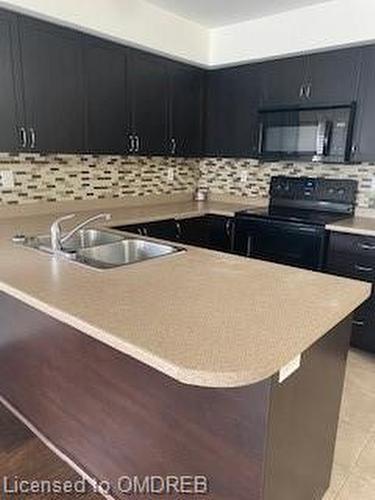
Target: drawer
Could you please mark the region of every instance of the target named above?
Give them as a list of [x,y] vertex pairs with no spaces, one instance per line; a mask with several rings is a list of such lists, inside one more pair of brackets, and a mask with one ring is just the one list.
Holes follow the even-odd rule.
[[330,235],[326,262],[326,271],[334,274],[370,282],[375,282],[375,238],[369,238],[361,236],[355,236],[339,233],[333,233]]
[[339,233],[331,232],[329,239],[329,245],[330,251],[337,253],[348,255],[349,254],[371,259],[371,258],[375,258],[375,237],[359,235],[354,235],[343,233]]

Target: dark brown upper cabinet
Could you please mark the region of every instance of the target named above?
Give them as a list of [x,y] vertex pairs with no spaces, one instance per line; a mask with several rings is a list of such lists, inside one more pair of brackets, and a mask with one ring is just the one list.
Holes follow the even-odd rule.
[[21,103],[20,94],[17,90],[18,84],[19,67],[16,65],[19,58],[17,51],[17,29],[16,16],[6,12],[0,11],[0,118],[0,151],[5,152],[14,152],[26,148],[26,129],[21,120],[22,111],[19,107]]
[[130,105],[128,98],[127,65],[127,49],[123,47],[92,37],[85,37],[84,62],[85,95],[86,103],[86,150],[91,153],[104,154],[126,154],[131,152],[133,144],[129,137],[130,131],[130,115],[129,111]]
[[306,102],[306,80],[307,62],[305,56],[296,57],[277,60],[267,61],[259,65],[259,74],[261,90],[261,103],[262,107],[278,107],[302,105]]
[[310,105],[324,105],[347,104],[357,99],[360,76],[361,60],[361,48],[350,48],[314,54],[306,57],[306,74],[304,78],[307,100]]
[[375,161],[375,46],[371,45],[362,49],[362,67],[360,83],[357,101],[357,115],[354,136],[354,159],[357,161]]
[[206,83],[206,105],[205,152],[207,156],[234,157],[250,157],[257,153],[258,131],[258,110],[260,103],[260,82],[259,65],[247,65],[245,66],[216,70],[208,72]]
[[203,98],[203,90],[204,74],[203,70],[190,66],[170,61],[168,65],[169,81],[170,85],[169,90],[169,119],[167,153],[173,156],[188,157],[195,157],[202,154],[202,133],[203,107],[204,103]]
[[166,61],[159,57],[136,50],[129,50],[128,73],[130,108],[130,139],[133,145],[129,153],[144,155],[163,155],[168,153],[168,139],[167,135],[168,125],[168,106],[169,86],[168,73]]
[[82,42],[80,34],[70,30],[21,16],[19,22],[21,56],[24,96],[25,120],[28,139],[28,146],[29,151],[42,152],[70,153],[84,151],[84,103],[82,51]]

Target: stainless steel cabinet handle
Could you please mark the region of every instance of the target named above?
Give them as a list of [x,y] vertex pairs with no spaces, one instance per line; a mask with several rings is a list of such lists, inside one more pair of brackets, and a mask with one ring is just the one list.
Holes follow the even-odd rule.
[[226,222],[225,228],[226,232],[228,238],[231,238],[232,235],[231,231],[232,227],[232,222],[229,218]]
[[138,153],[140,149],[140,139],[138,135],[135,135],[135,152]]
[[262,153],[263,147],[263,141],[264,129],[264,125],[265,124],[261,123],[259,128],[258,145],[258,153],[259,155]]
[[365,322],[360,320],[353,320],[352,323],[352,325],[361,327],[365,325]]
[[26,148],[27,144],[27,133],[25,127],[21,127],[20,130],[21,147],[24,148]]
[[359,246],[361,249],[366,250],[375,250],[375,245],[368,244],[366,243],[360,243]]
[[252,246],[252,236],[248,236],[247,239],[247,245],[246,252],[246,256],[249,257],[251,256]]
[[177,235],[177,236],[180,240],[182,236],[182,230],[180,222],[176,221]]
[[172,138],[171,141],[171,154],[174,155],[176,154],[177,143],[175,138]]
[[305,97],[305,85],[301,85],[300,88],[299,97],[301,98]]
[[129,145],[129,153],[133,153],[134,151],[134,138],[132,134],[131,133],[128,137]]
[[313,84],[309,83],[306,88],[305,96],[309,99],[311,98],[312,92],[312,85]]
[[34,128],[30,128],[29,130],[30,136],[30,147],[31,149],[35,149],[36,145],[36,133]]
[[364,272],[373,272],[374,270],[374,268],[373,267],[369,267],[356,264],[354,266],[357,271]]

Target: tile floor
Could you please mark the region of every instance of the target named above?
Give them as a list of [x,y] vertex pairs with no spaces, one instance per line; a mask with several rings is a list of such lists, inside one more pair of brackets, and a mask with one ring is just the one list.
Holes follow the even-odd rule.
[[349,355],[342,407],[336,446],[335,460],[333,469],[331,487],[325,496],[323,500],[375,500],[375,356],[358,351],[352,350]]

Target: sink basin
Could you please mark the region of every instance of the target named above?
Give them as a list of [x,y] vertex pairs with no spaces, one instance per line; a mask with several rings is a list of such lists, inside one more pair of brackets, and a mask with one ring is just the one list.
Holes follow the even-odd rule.
[[[73,235],[63,246],[62,252],[74,253],[82,249],[88,248],[119,242],[123,240],[123,236],[103,230],[91,229],[82,229]],[[38,248],[45,251],[51,251],[51,240],[50,236],[38,236],[32,240],[32,245],[34,248]]]
[[[90,229],[83,229],[72,236],[64,245],[62,250],[56,253],[58,256],[90,266],[99,269],[108,269],[118,267],[172,254],[178,252],[183,251],[184,249],[164,244],[160,244],[135,237],[129,237],[104,230]],[[27,238],[22,245],[48,253],[54,253],[51,247],[51,238],[48,236],[38,236]]]
[[123,239],[122,241],[110,244],[79,250],[76,255],[76,261],[98,268],[103,269],[112,268],[143,261],[172,254],[182,250],[172,246],[161,244],[139,239]]

